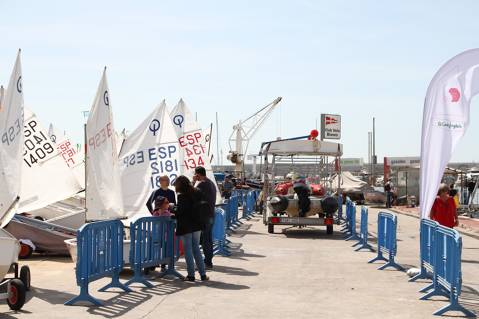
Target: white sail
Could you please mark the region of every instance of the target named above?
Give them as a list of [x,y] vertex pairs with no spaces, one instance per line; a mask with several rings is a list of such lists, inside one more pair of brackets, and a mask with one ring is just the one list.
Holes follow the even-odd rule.
[[47,132],[42,126],[35,114],[25,107],[24,120],[24,146],[19,211],[30,211],[41,208],[74,195],[82,189],[72,171],[65,160],[68,155],[68,148],[61,152],[53,142]]
[[178,138],[181,162],[180,167],[180,173],[190,178],[194,175],[194,171],[197,166],[203,166],[206,170],[208,178],[214,182],[217,190],[217,203],[221,203],[221,196],[218,187],[216,183],[208,154],[208,143],[206,135],[182,99],[180,100],[173,110],[171,111],[170,116],[176,130]]
[[122,184],[122,188],[125,212],[130,217],[146,211],[147,212],[145,204],[152,191],[160,187],[160,177],[167,174],[172,184],[179,174],[179,159],[177,135],[167,112],[165,101],[163,101],[125,140],[120,155],[120,160]]
[[48,134],[53,143],[56,145],[56,148],[67,165],[73,173],[81,189],[85,189],[85,156],[83,147],[81,147],[81,144],[75,145],[68,136],[67,134],[63,133],[55,128],[52,123],[50,125]]
[[21,64],[19,51],[17,56],[15,65],[11,75],[5,95],[3,99],[2,108],[0,112],[0,196],[0,227],[4,227],[15,213],[14,207],[20,193],[23,144],[24,139],[23,120],[23,115],[24,111]]
[[89,116],[86,129],[87,151],[87,160],[86,164],[87,180],[86,190],[87,220],[102,220],[124,218],[120,175],[116,140],[108,88],[105,69],[94,101]]

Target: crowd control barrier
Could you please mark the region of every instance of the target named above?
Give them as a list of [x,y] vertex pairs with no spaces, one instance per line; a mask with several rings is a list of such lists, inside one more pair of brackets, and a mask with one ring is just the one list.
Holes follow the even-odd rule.
[[253,215],[255,211],[256,201],[258,197],[258,191],[254,190],[251,190],[246,193],[243,205],[243,212],[242,217],[246,219],[248,219]]
[[356,229],[356,206],[355,204],[351,202],[349,206],[348,221],[348,231],[345,237],[346,237],[345,241],[354,240],[359,240],[359,238]]
[[462,283],[461,263],[462,243],[462,238],[456,230],[442,226],[438,226],[433,229],[432,262],[433,275],[432,276],[433,282],[432,286],[433,290],[419,299],[426,300],[433,296],[441,295],[449,298],[450,304],[444,307],[435,312],[434,315],[441,315],[449,311],[459,311],[470,317],[475,317],[474,313],[466,309],[460,304],[458,300],[461,293]]
[[239,215],[238,217],[239,211],[238,207],[239,205],[239,201],[242,196],[241,194],[237,194],[239,195],[234,195],[230,197],[227,208],[229,211],[229,218],[228,229],[232,230],[236,228],[241,224],[239,220]]
[[343,199],[342,194],[338,194],[338,209],[337,222],[338,224],[344,221],[343,214]]
[[346,236],[351,233],[351,225],[350,221],[351,217],[351,208],[353,204],[351,200],[348,197],[346,200],[346,217],[345,222],[343,226],[342,231],[346,233],[345,234]]
[[131,292],[130,289],[119,281],[119,275],[123,267],[123,225],[121,221],[117,220],[96,222],[83,225],[77,232],[77,251],[76,278],[77,284],[80,288],[80,294],[65,303],[65,305],[72,305],[80,301],[86,301],[98,306],[103,305],[100,301],[89,294],[89,283],[105,277],[112,277],[112,282],[98,291],[104,291],[110,288],[119,288],[127,292]]
[[175,245],[175,231],[176,221],[168,217],[143,217],[130,224],[130,265],[134,272],[134,276],[125,285],[129,286],[133,283],[140,283],[152,289],[153,285],[144,278],[144,269],[146,268],[159,266],[161,264],[167,264],[167,269],[160,276],[172,275],[180,278],[184,278],[181,274],[175,270],[176,251],[175,246],[178,247],[180,245]]
[[353,247],[360,245],[355,251],[358,251],[362,249],[368,249],[372,251],[374,249],[368,243],[368,208],[364,206],[361,209],[361,214],[360,229],[359,240]]
[[213,231],[214,255],[230,256],[231,254],[228,249],[228,241],[226,238],[226,211],[220,208],[215,208],[215,219],[213,227]]
[[[420,279],[424,279],[431,278],[434,271],[434,239],[436,228],[440,225],[435,221],[427,219],[421,219],[420,228],[420,273],[415,276],[408,281],[412,282]],[[427,289],[422,289],[425,291],[431,289],[432,285]]]
[[[377,269],[382,270],[388,267],[393,267],[399,270],[404,270],[400,265],[396,263],[394,259],[396,255],[397,249],[397,242],[396,238],[397,230],[397,216],[393,214],[385,212],[380,212],[378,215],[378,232],[377,236],[378,246],[377,250],[378,256],[368,262],[372,263],[379,260],[383,260],[387,262]],[[388,256],[386,259],[385,255]]]

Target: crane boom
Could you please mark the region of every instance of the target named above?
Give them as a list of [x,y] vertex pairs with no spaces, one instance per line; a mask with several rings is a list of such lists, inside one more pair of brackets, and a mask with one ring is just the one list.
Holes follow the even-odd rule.
[[[235,174],[240,177],[243,170],[244,156],[248,148],[250,140],[270,115],[274,109],[281,101],[283,97],[279,97],[244,120],[240,121],[235,125],[233,127],[233,131],[229,139],[230,152],[228,158],[231,162],[235,164]],[[231,147],[233,142],[235,143],[235,148]]]

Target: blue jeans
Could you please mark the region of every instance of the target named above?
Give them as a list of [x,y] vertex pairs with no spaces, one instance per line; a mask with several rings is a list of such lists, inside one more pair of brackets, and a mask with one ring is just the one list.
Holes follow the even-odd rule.
[[386,192],[387,198],[386,202],[386,206],[387,208],[391,208],[392,204],[392,197],[393,193],[391,192]]
[[201,276],[206,275],[204,262],[199,245],[200,241],[201,231],[197,231],[195,232],[186,234],[181,236],[183,244],[184,254],[187,267],[187,273],[189,277],[194,277],[195,273],[195,261],[199,272]]
[[213,253],[213,235],[212,235],[214,220],[212,219],[204,229],[203,229],[201,238],[201,242],[205,259],[204,261],[206,265],[212,266]]

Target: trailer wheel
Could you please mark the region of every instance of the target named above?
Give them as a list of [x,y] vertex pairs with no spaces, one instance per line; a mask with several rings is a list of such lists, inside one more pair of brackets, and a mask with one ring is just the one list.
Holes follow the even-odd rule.
[[274,234],[274,224],[268,224],[268,233],[272,234],[273,232]]
[[23,282],[26,291],[30,291],[31,285],[31,275],[30,268],[27,266],[22,266],[20,270],[20,273],[19,277],[22,282]]
[[26,292],[25,287],[23,283],[20,279],[13,279],[9,281],[7,291],[8,289],[8,296],[7,301],[8,305],[11,310],[20,310],[23,306],[25,302],[26,296]]
[[334,234],[333,233],[333,225],[327,225],[326,230],[327,230],[327,234],[330,235]]

